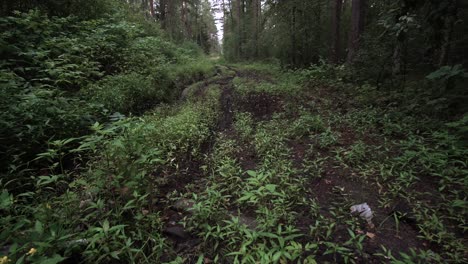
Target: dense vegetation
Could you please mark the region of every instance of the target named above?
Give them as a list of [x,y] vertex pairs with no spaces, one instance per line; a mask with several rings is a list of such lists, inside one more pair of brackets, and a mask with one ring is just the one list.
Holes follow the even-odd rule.
[[[466,78],[466,6],[458,0],[428,1],[407,0],[383,1],[173,0],[83,0],[7,1],[0,6],[0,264],[13,263],[461,263],[468,262],[466,233],[468,214],[468,127]],[[350,206],[366,203],[371,207],[370,218],[350,213]],[[223,46],[218,43],[216,15],[223,24]]]

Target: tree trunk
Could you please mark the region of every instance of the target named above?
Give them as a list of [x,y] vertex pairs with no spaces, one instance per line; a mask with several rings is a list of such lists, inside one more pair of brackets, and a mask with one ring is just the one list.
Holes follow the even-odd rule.
[[256,59],[258,57],[258,53],[259,29],[259,22],[261,5],[260,0],[253,0],[252,5],[252,25],[253,49],[253,55]]
[[348,52],[347,63],[353,63],[357,52],[359,48],[360,40],[364,27],[364,22],[365,0],[352,0],[352,6],[351,29],[351,33],[349,39],[348,48]]
[[392,59],[393,63],[392,68],[393,66],[392,71],[393,76],[395,76],[400,75],[405,73],[404,67],[405,61],[404,63],[405,53],[404,55],[406,40],[406,36],[403,32],[397,37],[397,41],[393,54]]
[[3,3],[2,8],[3,9],[2,12],[0,12],[1,15],[5,15],[6,16],[8,14],[9,10],[8,5],[8,1],[5,0]]
[[[320,59],[320,54],[321,46],[323,45],[322,40],[322,19],[322,6],[317,4],[314,11],[317,24],[315,32],[315,38],[318,44],[317,49],[318,47],[318,51],[310,58],[312,63],[315,64],[319,63]],[[302,59],[301,63],[302,65],[303,66],[307,64],[308,60],[301,55],[303,54],[300,54]]]
[[443,42],[441,46],[441,51],[438,63],[438,67],[441,67],[448,64],[451,44],[455,23],[457,19],[457,9],[458,5],[457,0],[452,0],[448,9],[448,14],[446,18],[445,19],[445,28],[443,34]]
[[296,8],[294,5],[291,10],[291,32],[292,52],[292,65],[295,66],[297,65],[296,55],[298,51],[297,52],[296,33]]
[[[405,55],[407,37],[405,31],[401,30],[396,37],[396,44],[393,52],[392,59],[392,75],[397,76],[403,74],[405,74],[406,54]],[[405,4],[401,9],[398,14],[395,18],[395,24],[400,23],[400,18],[406,15],[410,12],[409,6]]]
[[166,8],[167,8],[166,4],[166,0],[160,0],[159,9],[161,25],[162,28],[165,29],[167,28],[166,13]]
[[154,4],[154,0],[149,0],[150,8],[150,13],[152,18],[156,17],[155,16]]
[[241,0],[233,0],[233,12],[234,24],[233,26],[235,34],[236,35],[234,48],[235,52],[234,52],[236,59],[239,59],[241,54],[240,55],[241,43],[242,43],[241,28]]
[[340,44],[341,39],[340,37],[341,29],[340,31],[341,18],[342,4],[342,0],[334,0],[333,10],[332,23],[332,43],[331,62],[335,64],[339,63],[340,59],[341,59],[340,54],[341,45]]
[[181,4],[182,6],[182,21],[185,28],[186,36],[189,39],[193,38],[192,37],[192,28],[189,19],[188,8],[188,4],[187,0],[182,0]]

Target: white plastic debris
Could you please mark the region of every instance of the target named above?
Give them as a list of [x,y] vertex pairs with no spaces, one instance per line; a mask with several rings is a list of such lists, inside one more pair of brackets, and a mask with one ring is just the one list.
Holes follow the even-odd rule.
[[371,209],[367,203],[361,203],[363,204],[354,205],[350,207],[351,213],[359,213],[361,218],[365,220],[366,220],[370,227],[372,227],[375,225],[372,223],[373,213]]
[[85,239],[76,239],[78,240],[69,241],[65,244],[68,246],[80,245],[84,245],[89,243],[89,240]]

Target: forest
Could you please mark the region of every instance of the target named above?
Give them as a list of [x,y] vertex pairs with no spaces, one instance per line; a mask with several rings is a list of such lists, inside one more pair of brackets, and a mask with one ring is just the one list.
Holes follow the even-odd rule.
[[209,264],[214,263],[262,264],[367,263],[468,263],[468,2],[461,0],[12,0],[2,0],[0,7],[0,264],[119,263]]

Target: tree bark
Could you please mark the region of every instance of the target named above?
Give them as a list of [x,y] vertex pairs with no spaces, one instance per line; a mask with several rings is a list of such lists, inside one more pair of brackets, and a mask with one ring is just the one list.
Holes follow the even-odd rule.
[[155,16],[154,4],[154,0],[149,0],[150,8],[150,13],[152,18],[156,17]]
[[366,0],[352,0],[352,6],[351,29],[351,34],[349,40],[348,48],[348,52],[347,63],[353,63],[357,52],[359,48],[360,40],[364,27],[365,4]]
[[167,3],[166,5],[166,0],[160,0],[159,9],[161,25],[162,28],[165,29],[167,28],[166,13]]
[[340,54],[341,44],[340,46],[341,36],[340,32],[341,34],[340,26],[341,22],[342,0],[334,0],[333,10],[332,23],[332,43],[331,62],[335,64],[339,63],[340,59],[341,59]]
[[190,39],[192,38],[192,28],[189,20],[188,7],[188,1],[186,0],[182,0],[181,5],[182,15],[182,19],[184,27],[185,27],[186,37]]
[[392,72],[393,76],[397,76],[405,73],[404,66],[405,65],[404,58],[406,57],[404,53],[405,49],[406,41],[406,35],[402,32],[397,38],[397,42],[395,47],[394,50],[392,58],[393,63],[392,67]]
[[240,53],[241,45],[242,41],[241,30],[241,13],[242,15],[241,8],[241,0],[233,0],[233,10],[234,26],[233,24],[234,31],[237,36],[236,36],[234,49],[235,51],[235,55],[236,59],[239,59],[241,54]]
[[448,64],[452,38],[453,36],[454,28],[456,20],[457,20],[458,2],[457,0],[452,0],[449,6],[448,10],[448,14],[446,18],[445,19],[445,28],[443,34],[443,42],[441,46],[441,51],[438,63],[438,67],[441,67]]
[[[403,74],[405,74],[406,54],[405,54],[407,38],[405,31],[401,30],[396,37],[396,42],[392,57],[392,75],[397,76]],[[398,14],[395,18],[395,24],[401,23],[400,21],[401,17],[407,15],[410,10],[409,6],[406,4],[404,4]]]
[[297,55],[296,54],[298,53],[296,39],[296,8],[294,5],[291,10],[291,32],[292,52],[292,65],[296,66],[297,64],[297,58],[296,60]]
[[260,0],[253,0],[252,5],[252,27],[253,47],[253,55],[256,59],[258,56],[258,51],[259,31],[259,26],[260,12],[261,6]]

